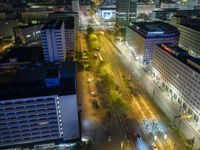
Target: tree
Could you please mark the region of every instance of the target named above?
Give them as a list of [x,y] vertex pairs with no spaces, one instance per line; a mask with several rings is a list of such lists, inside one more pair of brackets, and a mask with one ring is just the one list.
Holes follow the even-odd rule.
[[93,33],[92,32],[89,36],[89,41],[96,41],[97,40],[97,36]]
[[141,19],[145,21],[150,20],[150,18],[147,14],[143,13],[140,13],[137,18],[140,19]]
[[88,35],[92,34],[93,32],[94,34],[94,30],[92,26],[90,25],[89,24],[86,30]]
[[111,90],[109,94],[109,102],[111,113],[117,114],[118,115],[122,117],[122,116],[126,116],[130,110],[130,108],[127,102],[122,99],[122,95],[118,92],[120,91],[115,90]]
[[22,44],[23,41],[22,40],[18,35],[15,39],[15,44]]
[[91,9],[95,9],[94,8],[96,5],[94,1],[90,0],[89,4]]

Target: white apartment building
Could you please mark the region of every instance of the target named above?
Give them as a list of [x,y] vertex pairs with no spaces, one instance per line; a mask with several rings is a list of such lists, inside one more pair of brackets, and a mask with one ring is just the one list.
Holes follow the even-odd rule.
[[184,50],[177,46],[176,46],[169,44],[160,44],[155,46],[153,51],[152,68],[152,73],[154,77],[157,81],[160,86],[167,91],[171,96],[171,97],[176,103],[174,104],[177,109],[181,109],[183,115],[184,114],[191,114],[196,127],[199,129],[200,118],[200,59],[194,57],[190,55]]
[[65,61],[66,55],[66,48],[65,31],[64,26],[65,26],[63,21],[55,20],[51,20],[53,21],[50,21],[42,28],[41,33],[42,46],[43,48],[44,60],[47,61],[53,62],[56,61]]

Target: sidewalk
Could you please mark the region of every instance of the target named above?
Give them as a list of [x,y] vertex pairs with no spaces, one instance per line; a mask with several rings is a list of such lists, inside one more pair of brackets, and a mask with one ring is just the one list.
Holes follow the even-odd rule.
[[[139,82],[141,83],[151,96],[155,98],[154,99],[156,103],[168,117],[169,119],[173,121],[174,117],[175,116],[180,115],[179,109],[178,111],[173,104],[171,100],[171,97],[166,96],[160,88],[154,83],[152,79],[149,75],[147,71],[135,60],[131,53],[131,51],[124,43],[120,42],[119,42],[115,44],[117,48],[120,49],[121,55],[122,57],[132,64],[132,67],[129,69],[132,70],[132,75],[136,77]],[[198,131],[185,120],[182,120],[181,126],[180,129],[186,136],[187,138],[191,138],[196,137],[194,145],[195,148],[200,148],[200,135]],[[192,132],[187,132],[190,131]]]

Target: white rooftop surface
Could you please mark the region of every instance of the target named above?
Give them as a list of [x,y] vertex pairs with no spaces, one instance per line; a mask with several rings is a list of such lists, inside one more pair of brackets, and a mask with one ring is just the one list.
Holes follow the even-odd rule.
[[79,138],[79,121],[78,117],[77,102],[76,95],[70,95],[68,96],[61,96],[59,97],[60,107],[62,123],[63,131],[63,136],[64,140],[68,140],[75,139]]

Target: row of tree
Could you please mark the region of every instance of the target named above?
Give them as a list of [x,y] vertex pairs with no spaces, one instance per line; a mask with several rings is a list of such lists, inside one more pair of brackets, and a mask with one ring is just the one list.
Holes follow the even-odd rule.
[[91,51],[92,50],[99,50],[100,49],[100,45],[97,37],[92,26],[90,25],[88,25],[87,29],[86,32],[87,30],[87,35],[88,45]]
[[130,108],[126,100],[123,99],[123,96],[120,91],[116,84],[115,85],[114,77],[113,73],[112,73],[110,64],[106,63],[101,63],[99,66],[98,72],[100,79],[100,80],[97,86],[102,94],[103,93],[104,93],[102,99],[104,100],[104,104],[107,108],[108,107],[110,113],[114,116],[118,115],[122,117],[127,116],[130,110]]

